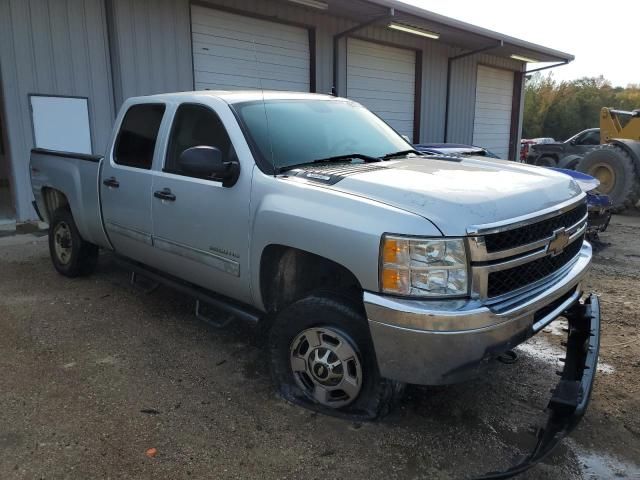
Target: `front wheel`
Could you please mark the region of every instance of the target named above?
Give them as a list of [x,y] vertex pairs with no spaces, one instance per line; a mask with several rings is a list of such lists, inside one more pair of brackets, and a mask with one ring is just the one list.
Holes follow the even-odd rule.
[[379,372],[366,318],[361,307],[349,300],[329,295],[312,295],[294,303],[278,314],[271,329],[269,345],[272,375],[279,393],[288,401],[326,414],[354,419],[373,419],[387,414],[402,396],[404,384],[381,378]]
[[99,250],[97,246],[83,240],[79,233],[72,215],[68,209],[60,208],[53,213],[49,228],[49,247],[51,259],[56,270],[61,274],[68,277],[75,277],[88,275],[94,271],[97,265]]

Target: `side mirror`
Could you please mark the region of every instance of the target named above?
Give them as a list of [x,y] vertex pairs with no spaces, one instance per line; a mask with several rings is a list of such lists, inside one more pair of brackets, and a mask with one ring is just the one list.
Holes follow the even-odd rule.
[[183,151],[179,158],[179,164],[181,169],[186,173],[196,177],[210,179],[221,179],[225,187],[233,186],[236,182],[239,176],[239,164],[236,162],[224,162],[220,149],[208,146],[195,146]]

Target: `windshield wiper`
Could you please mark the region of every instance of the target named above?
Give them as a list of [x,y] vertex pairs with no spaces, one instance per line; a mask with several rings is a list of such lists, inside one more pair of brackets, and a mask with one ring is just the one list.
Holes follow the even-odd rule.
[[381,158],[370,156],[365,154],[357,153],[348,154],[344,155],[330,157],[314,160],[309,163],[324,163],[335,162],[350,159],[359,159],[365,161],[365,163],[376,162],[381,161]]
[[340,162],[341,161],[353,159],[358,159],[362,160],[366,163],[379,162],[383,159],[380,158],[359,153],[352,153],[348,154],[317,159],[311,161],[279,168],[279,172],[281,173],[285,171],[291,170],[301,166],[322,163]]
[[409,154],[416,154],[424,157],[424,153],[414,149],[408,149],[410,150],[406,150],[395,152],[389,153],[379,158],[382,160],[388,160],[393,158],[405,156]]

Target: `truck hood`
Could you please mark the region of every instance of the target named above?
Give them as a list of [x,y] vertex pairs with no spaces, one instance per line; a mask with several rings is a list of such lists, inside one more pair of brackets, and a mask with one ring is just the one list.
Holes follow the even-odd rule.
[[419,215],[431,221],[447,236],[465,236],[467,227],[502,221],[539,211],[564,202],[581,194],[581,190],[574,180],[564,174],[547,169],[515,163],[509,161],[469,158],[460,159],[411,158],[383,164],[386,168],[348,176],[330,187],[339,191],[372,199]]

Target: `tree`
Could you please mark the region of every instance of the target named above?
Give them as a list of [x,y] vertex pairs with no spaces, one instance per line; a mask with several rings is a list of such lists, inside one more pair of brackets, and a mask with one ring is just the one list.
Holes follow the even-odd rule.
[[584,129],[599,126],[599,110],[605,106],[626,110],[640,109],[640,85],[631,84],[624,88],[618,87],[614,88],[604,77],[586,77],[570,81],[556,82],[551,74],[545,76],[538,72],[527,79],[525,90],[523,129],[523,138],[552,137],[559,140],[563,140]]

